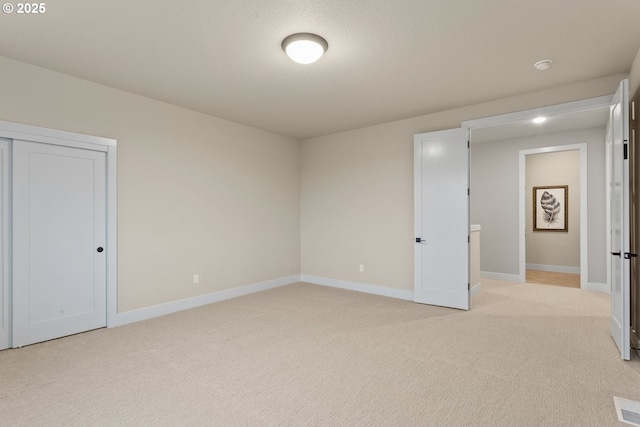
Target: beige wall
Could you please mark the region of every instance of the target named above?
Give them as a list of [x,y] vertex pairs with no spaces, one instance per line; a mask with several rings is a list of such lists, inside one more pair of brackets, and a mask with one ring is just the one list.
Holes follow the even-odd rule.
[[[118,311],[122,312],[184,298],[288,276],[300,273],[300,162],[299,141],[216,118],[0,57],[0,120],[22,123],[118,139]],[[200,273],[200,285],[191,284],[193,273]]]
[[[418,133],[459,127],[462,121],[605,95],[613,94],[625,75],[616,75],[609,77],[467,107],[390,123],[306,140],[302,142],[302,272],[306,274],[383,286],[405,290],[413,290],[413,136]],[[517,273],[517,242],[509,254],[515,257],[515,264],[506,266],[506,273]],[[358,269],[359,264],[364,264],[365,270],[361,273]],[[424,92],[427,97],[429,83],[425,83]],[[483,246],[485,237],[484,223],[483,228]]]
[[[580,267],[580,150],[569,151],[527,155],[526,160],[525,230],[526,234],[526,264],[532,264],[571,267]],[[568,232],[533,231],[533,199],[532,186],[568,185]],[[604,167],[604,163],[598,158],[600,164]],[[604,138],[602,143],[604,147]]]
[[[458,127],[461,121],[614,93],[622,74],[452,110],[302,141],[298,141],[0,57],[0,119],[118,139],[119,181],[118,211],[119,233],[118,308],[120,312],[300,273],[406,289],[413,289],[413,134]],[[191,282],[193,273],[201,274],[201,284],[194,286]],[[428,98],[428,81],[421,89]],[[363,274],[358,271],[359,263],[365,266]]]

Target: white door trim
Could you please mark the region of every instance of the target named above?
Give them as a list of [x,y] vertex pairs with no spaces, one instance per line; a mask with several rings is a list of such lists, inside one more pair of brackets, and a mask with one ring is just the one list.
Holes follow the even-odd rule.
[[525,203],[526,189],[525,185],[526,179],[526,155],[579,150],[580,160],[580,285],[582,289],[588,288],[588,205],[587,201],[588,197],[587,160],[587,143],[580,143],[566,145],[528,149],[519,151],[519,242],[519,282],[526,282],[526,241],[525,237],[526,225],[526,216]]
[[610,254],[612,253],[611,246],[612,246],[611,239],[612,216],[611,211],[612,195],[611,191],[612,169],[613,134],[612,121],[612,110],[609,111],[609,119],[606,126],[605,137],[605,199],[607,204],[605,217],[606,227],[606,277],[606,293],[611,293],[612,287],[611,274],[612,262]]
[[610,107],[614,94],[603,96],[543,107],[482,118],[469,120],[461,123],[461,127],[467,127],[470,129],[474,129],[499,125],[530,119],[540,115],[545,116],[549,116],[564,113],[576,112],[600,108]]
[[29,141],[106,152],[106,222],[107,227],[106,234],[106,257],[107,261],[106,270],[107,275],[106,280],[107,293],[106,297],[107,309],[107,328],[114,324],[117,314],[117,141],[113,139],[93,136],[4,121],[0,121],[0,138],[19,139]]
[[11,140],[0,138],[0,168],[1,172],[0,181],[0,235],[2,236],[1,249],[0,269],[1,273],[0,280],[0,350],[10,348],[12,344],[12,307],[10,301],[12,301],[12,292],[11,285],[12,269],[10,207],[10,199],[11,189],[10,185],[11,169]]

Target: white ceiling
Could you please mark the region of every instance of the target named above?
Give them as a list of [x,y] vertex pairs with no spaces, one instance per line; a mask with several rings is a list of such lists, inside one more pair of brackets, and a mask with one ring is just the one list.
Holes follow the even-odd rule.
[[[15,59],[255,127],[299,138],[306,138],[391,121],[628,71],[640,44],[640,0],[227,0],[62,0],[46,3],[46,13],[38,15],[1,14],[0,19],[0,55]],[[311,65],[298,65],[287,58],[280,46],[282,39],[295,32],[315,32],[328,40],[329,50],[319,62]],[[548,57],[554,60],[552,68],[544,72],[535,71],[532,63]]]

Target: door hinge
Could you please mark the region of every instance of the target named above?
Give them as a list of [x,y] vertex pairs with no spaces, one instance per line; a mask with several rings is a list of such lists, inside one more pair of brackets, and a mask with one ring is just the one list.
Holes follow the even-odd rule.
[[623,159],[626,160],[628,159],[628,145],[625,140],[625,142],[623,146]]
[[470,283],[468,283],[468,289],[470,292]]
[[468,243],[470,243],[470,236],[468,236]]
[[467,194],[469,197],[470,195],[470,190],[468,187]]
[[470,140],[468,140],[467,143],[468,148],[470,148]]

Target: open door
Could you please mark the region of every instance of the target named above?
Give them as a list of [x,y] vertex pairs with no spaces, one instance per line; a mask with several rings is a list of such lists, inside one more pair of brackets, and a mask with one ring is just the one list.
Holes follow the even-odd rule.
[[414,258],[414,302],[468,310],[469,305],[469,136],[467,128],[456,129],[415,135],[414,140],[415,243]]
[[623,80],[613,100],[610,123],[612,147],[611,152],[611,230],[611,268],[610,272],[611,284],[611,334],[621,354],[622,359],[630,360],[630,265],[629,260],[636,255],[630,252],[629,199],[629,153],[628,80]]

